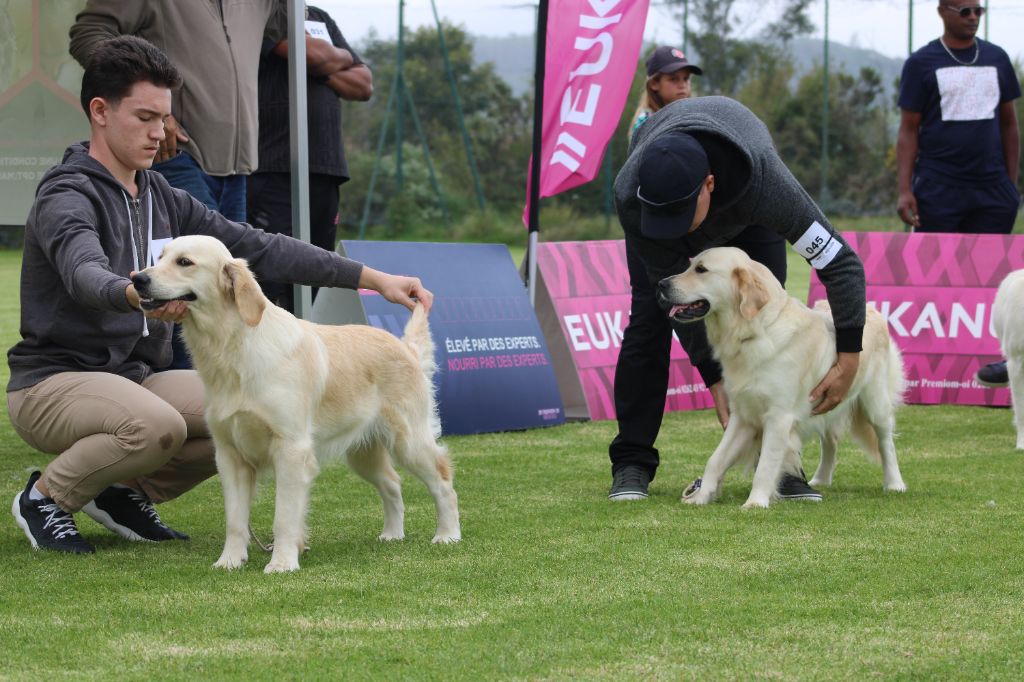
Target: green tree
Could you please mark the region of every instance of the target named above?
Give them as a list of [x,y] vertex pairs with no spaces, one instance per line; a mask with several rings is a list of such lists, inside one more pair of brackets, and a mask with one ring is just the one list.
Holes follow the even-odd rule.
[[[829,213],[852,215],[890,211],[895,202],[895,173],[887,164],[887,156],[893,144],[890,128],[890,114],[880,73],[865,67],[857,76],[844,73],[829,73],[829,153],[828,182],[830,199]],[[767,123],[782,157],[801,184],[816,198],[821,188],[822,100],[824,70],[820,66],[800,79],[793,95],[784,98]]]
[[[471,39],[463,28],[442,21],[448,56],[487,204],[506,209],[522,202],[526,160],[529,154],[530,110],[526,98],[516,97],[506,83],[495,74],[492,63],[474,65]],[[421,124],[446,202],[456,216],[476,208],[473,179],[459,126],[459,118],[448,79],[437,29],[423,27],[405,34],[403,80]],[[396,76],[397,42],[371,37],[361,54],[374,71],[375,94],[368,105],[346,107],[346,137],[360,174],[345,191],[347,195],[364,197]],[[391,104],[390,119],[372,215],[379,221],[386,215],[386,207],[398,192],[396,181],[395,132],[396,106],[404,106],[403,139],[403,179],[417,186],[403,186],[403,217],[429,219],[437,208],[430,186],[425,154],[406,98]],[[362,206],[343,206],[346,222],[357,222]],[[412,174],[406,177],[404,159],[413,160]]]

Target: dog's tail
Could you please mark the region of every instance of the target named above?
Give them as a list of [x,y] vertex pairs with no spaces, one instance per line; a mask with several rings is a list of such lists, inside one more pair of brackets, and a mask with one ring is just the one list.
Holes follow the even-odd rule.
[[417,303],[409,320],[404,328],[402,341],[411,348],[416,355],[422,371],[426,378],[431,382],[437,369],[435,357],[435,346],[429,328],[427,313],[422,304]]
[[431,405],[432,425],[435,437],[440,437],[441,428],[436,406],[434,379],[437,369],[435,357],[435,345],[433,341],[428,322],[428,315],[422,303],[417,303],[409,320],[404,328],[402,340],[413,352],[417,359],[420,368],[430,388],[429,392]]

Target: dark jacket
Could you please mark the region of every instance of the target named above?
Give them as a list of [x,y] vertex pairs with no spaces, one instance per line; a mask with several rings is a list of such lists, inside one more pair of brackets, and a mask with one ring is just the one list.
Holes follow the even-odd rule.
[[26,224],[21,281],[21,340],[7,352],[11,375],[8,392],[28,387],[55,373],[70,371],[98,371],[114,373],[140,383],[155,368],[167,366],[171,359],[171,324],[149,319],[128,304],[125,293],[131,272],[148,266],[162,242],[184,234],[208,234],[221,240],[236,257],[245,257],[258,276],[271,280],[321,286],[356,288],[363,265],[284,235],[271,234],[226,219],[182,191],[170,187],[161,175],[152,171],[137,172],[138,198],[133,200],[124,187],[97,161],[89,156],[86,144],[75,144],[66,150],[63,163],[49,170],[41,182]]
[[[745,106],[727,97],[709,96],[675,101],[650,117],[632,138],[628,157],[614,184],[616,208],[627,239],[644,262],[652,282],[685,271],[691,257],[708,248],[724,243],[750,225],[760,224],[779,233],[792,245],[817,221],[843,246],[831,262],[817,272],[826,290],[837,332],[837,349],[841,352],[860,352],[865,316],[866,296],[864,270],[860,258],[831,226],[826,217],[780,159],[765,125]],[[711,173],[717,177],[708,216],[699,229],[672,240],[651,240],[640,234],[640,204],[637,196],[639,163],[644,149],[653,139],[673,131],[683,131],[696,137],[708,153]],[[695,366],[711,356],[702,326],[688,325],[683,334],[692,338],[683,344]]]

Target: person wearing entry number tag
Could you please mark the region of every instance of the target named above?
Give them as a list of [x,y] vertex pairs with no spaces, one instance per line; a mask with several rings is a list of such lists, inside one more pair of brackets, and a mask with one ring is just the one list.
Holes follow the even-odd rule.
[[[615,372],[614,395],[619,431],[609,447],[613,478],[609,498],[613,500],[644,500],[661,459],[655,445],[665,406],[673,329],[711,394],[723,429],[729,421],[728,401],[723,388],[721,369],[713,357],[702,322],[683,325],[671,321],[656,299],[656,284],[663,278],[685,271],[692,257],[711,246],[735,245],[766,265],[782,280],[772,261],[785,260],[783,237],[816,270],[826,289],[836,329],[837,361],[808,397],[815,415],[830,411],[846,397],[858,368],[865,317],[865,278],[861,261],[779,158],[767,128],[750,110],[734,100],[718,96],[677,100],[651,116],[634,134],[628,158],[615,181],[616,209],[624,231],[631,288],[631,309]],[[786,473],[777,492],[782,499],[821,500],[821,495],[809,486],[801,470]]]
[[[173,91],[181,85],[181,75],[165,54],[143,38],[122,35],[99,44],[83,75],[81,99],[90,123],[90,140],[69,146],[61,163],[45,173],[26,222],[21,283],[20,339],[9,351],[8,415],[16,432],[33,448],[54,457],[43,470],[34,472],[13,499],[12,514],[33,547],[72,553],[91,553],[94,547],[79,534],[73,515],[79,510],[127,540],[156,542],[188,539],[162,521],[153,505],[178,497],[216,472],[213,443],[205,420],[203,386],[195,370],[154,371],[171,363],[171,327],[187,315],[194,292],[170,301],[141,300],[130,277],[158,259],[171,239],[184,235],[215,236],[262,277],[317,286],[374,289],[391,302],[413,307],[415,297],[429,309],[432,295],[417,278],[390,275],[285,235],[270,234],[224,217],[150,169],[166,135]],[[195,266],[188,258],[178,258],[173,265],[185,269]],[[229,288],[231,275],[223,270],[220,287]]]

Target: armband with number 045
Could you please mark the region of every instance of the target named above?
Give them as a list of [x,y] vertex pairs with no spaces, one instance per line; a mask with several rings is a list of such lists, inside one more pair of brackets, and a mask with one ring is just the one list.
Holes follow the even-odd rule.
[[833,232],[823,226],[815,220],[807,230],[791,247],[807,261],[814,269],[821,269],[830,264],[842,249],[842,242],[836,238]]

